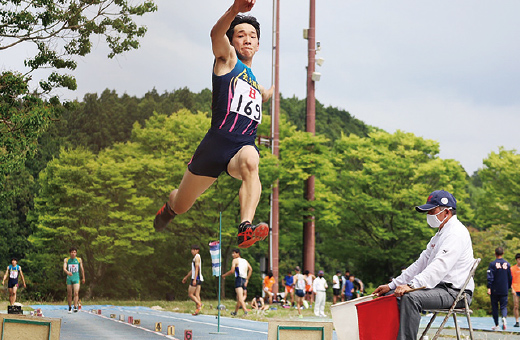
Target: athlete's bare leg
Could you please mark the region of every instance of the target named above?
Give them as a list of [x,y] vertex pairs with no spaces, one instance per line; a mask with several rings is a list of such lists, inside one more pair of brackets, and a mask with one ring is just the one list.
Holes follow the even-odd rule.
[[198,285],[195,287],[190,285],[188,289],[188,294],[189,298],[193,300],[196,304],[196,308],[199,308],[201,305],[200,294],[200,290],[201,286],[199,285]]
[[77,309],[79,302],[79,296],[80,284],[78,283],[72,285],[74,296],[74,305]]
[[239,198],[241,210],[241,222],[248,221],[253,222],[257,206],[259,202],[262,187],[259,177],[259,155],[256,149],[252,146],[248,145],[241,148],[240,150],[230,161],[227,169],[229,174],[236,179],[242,180],[242,184],[239,193]]
[[216,180],[216,178],[196,175],[187,170],[186,170],[180,184],[178,189],[173,190],[170,194],[169,201],[170,206],[176,214],[181,214],[187,212],[195,202],[197,198],[201,196]]
[[235,288],[237,298],[237,302],[235,310],[235,313],[237,313],[240,306],[241,306],[244,312],[246,313],[248,312],[247,308],[245,304],[244,293],[244,291],[242,287],[237,287],[239,288]]
[[515,321],[518,322],[519,322],[519,298],[516,293],[515,291],[512,295],[513,295],[514,307],[514,313]]
[[10,305],[14,305],[14,304],[16,301],[17,291],[17,287],[15,286],[11,288],[9,288],[9,297]]

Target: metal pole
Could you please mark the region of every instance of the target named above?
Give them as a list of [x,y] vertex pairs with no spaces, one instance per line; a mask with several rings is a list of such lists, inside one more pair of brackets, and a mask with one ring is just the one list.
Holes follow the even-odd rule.
[[[272,120],[271,124],[272,130],[272,154],[279,158],[279,118],[280,104],[279,81],[279,23],[280,19],[279,15],[280,5],[280,0],[273,0],[273,11],[273,43],[274,65],[273,69],[274,77],[274,91],[272,99]],[[276,282],[273,286],[273,292],[275,296],[278,292],[279,239],[279,182],[277,179],[272,186],[271,201],[271,226],[270,249],[270,268],[273,272]]]
[[[315,135],[315,84],[312,78],[315,68],[316,43],[315,36],[315,0],[310,0],[310,16],[308,34],[308,56],[307,79],[307,104],[306,131]],[[312,273],[315,273],[315,219],[313,215],[313,210],[309,208],[309,214],[304,222],[303,241],[303,264],[304,270],[308,270]],[[306,199],[309,201],[314,201],[314,197],[315,179],[313,174],[306,182]]]
[[219,280],[218,301],[218,327],[217,332],[220,333],[220,324],[221,304],[221,287],[222,267],[222,255],[221,257],[222,242],[221,238],[222,234],[222,212],[220,212],[219,215],[219,256],[220,270]]

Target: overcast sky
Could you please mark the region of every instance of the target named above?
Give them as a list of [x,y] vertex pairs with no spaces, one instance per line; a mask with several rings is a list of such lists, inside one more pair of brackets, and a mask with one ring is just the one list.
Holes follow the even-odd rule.
[[[520,142],[520,79],[520,0],[485,1],[481,0],[434,1],[400,0],[316,0],[316,37],[322,48],[318,56],[325,58],[325,64],[317,69],[322,75],[316,86],[316,97],[321,103],[345,109],[358,119],[392,133],[399,129],[440,143],[440,157],[458,160],[470,175],[482,166],[482,160],[501,145],[508,149],[517,149]],[[85,93],[101,93],[105,88],[140,97],[155,87],[159,93],[185,87],[197,92],[211,86],[211,68],[213,60],[209,36],[210,29],[232,2],[208,0],[196,1],[156,0],[160,10],[137,20],[148,27],[148,34],[141,41],[141,48],[111,60],[106,57],[108,51],[103,40],[95,40],[93,53],[78,61],[77,77],[78,90],[74,92],[61,91],[62,97],[81,100]],[[306,96],[307,41],[303,39],[302,32],[309,24],[309,2],[304,0],[281,0],[280,91],[284,97],[296,96],[302,99]],[[271,83],[273,1],[258,0],[251,13],[261,22],[260,50],[255,57],[253,68],[259,82],[268,87]],[[1,52],[0,69],[16,68],[29,53],[20,48]]]

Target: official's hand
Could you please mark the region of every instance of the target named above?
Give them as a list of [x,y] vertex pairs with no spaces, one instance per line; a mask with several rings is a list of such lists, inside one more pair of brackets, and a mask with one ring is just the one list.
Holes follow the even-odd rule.
[[487,291],[488,295],[491,295],[491,290],[489,287]]
[[390,290],[390,289],[389,285],[385,284],[386,285],[381,285],[375,289],[376,290],[372,293],[378,296],[382,296],[389,292]]
[[398,285],[395,291],[395,295],[396,297],[400,297],[409,291],[413,289],[408,286],[409,285],[400,285],[399,287]]

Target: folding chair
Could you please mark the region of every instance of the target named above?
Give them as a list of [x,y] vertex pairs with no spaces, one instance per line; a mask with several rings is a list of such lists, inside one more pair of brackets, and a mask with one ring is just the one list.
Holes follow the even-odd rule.
[[[474,262],[469,274],[464,284],[451,307],[452,308],[446,309],[438,309],[428,310],[428,312],[434,313],[425,329],[420,338],[422,340],[427,333],[434,321],[438,313],[446,313],[445,317],[432,340],[436,340],[439,336],[450,316],[452,315],[455,324],[457,339],[460,340],[460,329],[457,320],[456,314],[465,314],[469,325],[470,338],[474,340],[472,324],[471,323],[470,315],[472,311],[469,307],[469,305],[466,292],[465,291],[466,287],[470,280],[474,277],[476,269],[481,260],[480,258],[476,258]],[[460,300],[464,300],[465,307],[460,308],[455,308]]]

